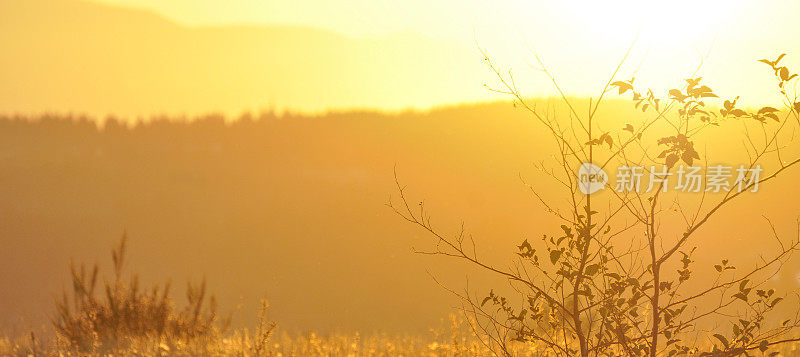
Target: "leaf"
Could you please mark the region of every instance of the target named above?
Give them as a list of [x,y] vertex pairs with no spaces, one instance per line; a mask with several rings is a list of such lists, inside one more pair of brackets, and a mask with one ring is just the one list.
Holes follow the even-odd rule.
[[771,118],[777,122],[781,121],[780,120],[778,116],[774,113],[768,113],[763,116],[770,118]]
[[723,269],[721,265],[714,265],[715,270],[718,272],[722,272]]
[[633,86],[629,83],[622,81],[616,81],[611,84],[611,86],[615,86],[618,87],[620,96],[622,94],[623,94],[629,90],[633,90]]
[[585,275],[589,276],[593,276],[594,275],[598,272],[600,267],[599,264],[594,264],[587,266],[585,270]]
[[628,131],[632,133],[634,132],[634,127],[630,124],[626,124],[625,128],[623,128],[623,130]]
[[725,109],[728,111],[729,111],[734,108],[734,103],[728,100],[725,100],[724,104],[723,104]]
[[781,80],[786,81],[788,81],[789,77],[789,71],[787,67],[781,67],[780,72],[780,76]]
[[671,89],[670,91],[669,89],[669,94],[675,99],[681,102],[683,102],[687,97],[687,96],[683,94],[680,90],[676,89]]
[[778,56],[778,58],[773,62],[777,65],[778,61],[779,63],[781,59],[785,56],[786,56],[786,53],[782,53],[782,54]]
[[780,111],[779,110],[775,108],[771,107],[763,107],[756,113],[760,114],[776,112]]
[[637,311],[637,307],[633,307],[635,308],[632,308],[629,312],[630,315],[634,317],[638,317],[639,315]]
[[570,237],[574,236],[572,234],[572,229],[569,227],[563,224],[560,227],[564,232],[566,236]]
[[704,85],[699,88],[698,88],[695,90],[701,93],[708,92],[712,92],[712,89],[709,87],[705,85]]
[[749,279],[745,279],[740,282],[739,289],[740,291],[744,291],[746,287],[748,282],[749,282]]
[[746,302],[748,301],[747,295],[741,292],[739,293],[735,294],[732,296],[742,300]]
[[491,300],[492,297],[490,296],[486,296],[488,297],[484,298],[481,304],[481,306],[483,306],[490,300]]
[[610,135],[606,134],[604,134],[605,136],[605,142],[609,145],[609,149],[611,149],[613,146],[613,139]]
[[550,259],[552,264],[555,264],[559,259],[562,253],[562,251],[560,250],[552,250],[550,253]]
[[733,109],[730,113],[735,116],[739,117],[740,116],[744,116],[747,114],[744,110],[738,109]]
[[773,300],[769,305],[770,308],[774,307],[777,304],[784,299],[782,298],[777,298]]
[[768,341],[766,340],[762,340],[758,348],[762,353],[768,350]]
[[669,168],[673,167],[677,162],[679,158],[677,154],[671,154],[666,157],[666,166]]
[[729,348],[729,343],[727,339],[723,335],[719,334],[714,334],[713,336],[719,340],[723,344],[726,349]]
[[686,151],[681,155],[681,159],[686,163],[689,165],[692,165],[694,159],[691,151]]
[[770,61],[766,59],[761,59],[757,61],[760,62],[761,62],[774,67],[774,64]]

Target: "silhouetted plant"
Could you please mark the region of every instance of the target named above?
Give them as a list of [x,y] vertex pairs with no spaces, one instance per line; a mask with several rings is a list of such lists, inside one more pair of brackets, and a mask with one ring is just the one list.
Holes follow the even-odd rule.
[[269,355],[270,348],[269,343],[276,327],[276,323],[268,319],[267,312],[268,312],[269,304],[267,300],[263,298],[258,317],[258,322],[250,347],[251,356],[264,356]]
[[[398,215],[428,232],[433,240],[433,247],[420,253],[452,257],[508,280],[513,290],[491,289],[484,295],[450,290],[463,301],[463,310],[473,316],[473,331],[498,355],[510,355],[515,341],[535,345],[554,355],[710,355],[719,356],[748,355],[756,350],[774,355],[776,345],[799,340],[795,334],[800,323],[797,315],[777,316],[776,307],[785,297],[768,286],[768,281],[800,246],[800,234],[787,242],[781,239],[771,222],[767,221],[778,247],[776,253],[760,259],[751,269],[736,265],[721,256],[712,266],[699,268],[694,260],[698,231],[735,200],[743,198],[757,185],[769,184],[782,172],[800,163],[800,156],[793,140],[793,130],[800,129],[800,100],[786,93],[798,76],[779,64],[784,54],[773,61],[761,60],[773,69],[786,110],[765,107],[752,111],[738,107],[738,98],[723,101],[717,112],[711,104],[719,97],[694,74],[663,99],[634,85],[634,79],[620,81],[616,77],[631,50],[616,67],[597,100],[589,100],[588,108],[579,108],[568,98],[534,51],[540,69],[556,88],[568,113],[558,119],[525,102],[510,71],[506,76],[483,54],[502,86],[494,91],[513,96],[515,105],[526,109],[555,140],[554,166],[536,165],[541,173],[554,179],[567,203],[562,205],[546,198],[548,194],[528,185],[541,206],[563,223],[541,233],[541,242],[525,240],[516,248],[517,256],[510,269],[490,262],[479,255],[475,240],[461,228],[454,236],[435,229],[423,202],[411,205],[404,188],[396,178],[400,201],[388,202]],[[706,190],[687,202],[664,192],[666,178],[650,190],[610,190],[603,196],[580,191],[585,183],[575,171],[586,162],[602,168],[643,166],[652,177],[664,179],[677,172],[679,161],[691,166],[702,158],[695,148],[698,133],[736,121],[745,127],[743,138],[748,159],[742,166],[747,169],[759,167],[769,158],[774,166],[756,178],[754,173],[741,178],[738,188],[718,193]],[[606,96],[614,91],[623,96],[631,92],[633,104],[645,118],[639,123],[628,123],[618,130],[601,131],[616,123],[598,122],[597,113]],[[686,284],[698,274],[712,279],[707,285]],[[707,330],[699,326],[710,321],[727,327]]]
[[96,293],[99,271],[97,264],[89,271],[83,263],[79,266],[71,265],[72,291],[64,291],[62,299],[56,302],[57,313],[53,321],[58,336],[68,344],[72,350],[82,353],[98,353],[102,354],[128,350],[138,343],[156,343],[165,351],[174,351],[178,345],[204,339],[215,339],[228,327],[228,319],[219,319],[214,297],[206,298],[206,285],[204,281],[199,284],[189,283],[187,289],[187,306],[178,310],[170,296],[170,284],[156,285],[148,289],[140,287],[137,275],[132,273],[128,284],[124,280],[124,270],[127,238],[125,234],[118,245],[112,252],[114,275],[112,282],[104,280],[101,294]]

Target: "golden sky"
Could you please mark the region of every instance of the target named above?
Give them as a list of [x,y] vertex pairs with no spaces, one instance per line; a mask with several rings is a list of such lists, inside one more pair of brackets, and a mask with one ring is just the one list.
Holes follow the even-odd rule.
[[[670,1],[635,0],[609,1],[454,0],[356,1],[310,0],[281,1],[249,0],[91,0],[120,9],[137,8],[159,16],[181,28],[180,33],[192,32],[183,56],[208,59],[210,63],[192,69],[179,63],[154,70],[142,58],[125,65],[91,72],[112,62],[81,66],[86,60],[75,58],[77,64],[50,69],[52,73],[40,74],[41,66],[27,68],[33,48],[46,41],[27,23],[7,53],[13,53],[0,77],[11,84],[35,79],[51,90],[26,92],[22,84],[0,89],[1,111],[71,110],[96,114],[147,115],[157,113],[195,113],[219,110],[228,113],[271,107],[315,111],[336,108],[367,107],[385,109],[420,108],[466,101],[503,99],[481,87],[484,83],[495,84],[492,74],[481,64],[476,42],[504,69],[513,69],[523,93],[535,97],[555,94],[545,77],[529,66],[534,61],[529,46],[535,47],[568,94],[595,97],[630,44],[637,39],[632,55],[620,75],[624,78],[636,75],[636,83],[663,92],[682,83],[708,54],[700,74],[723,97],[741,95],[746,102],[775,103],[774,84],[767,67],[755,60],[788,52],[785,63],[800,70],[800,43],[796,39],[800,2],[786,0]],[[305,37],[256,49],[246,43],[267,43],[255,33],[229,33],[224,41],[225,28],[246,26],[300,26],[322,30],[341,36],[344,45],[332,40],[307,45]],[[143,57],[176,61],[175,44],[152,45],[177,36],[163,33],[163,28],[136,30],[141,25],[131,19],[131,32],[109,40]],[[126,50],[101,46],[96,30],[68,30],[67,36],[81,45],[80,52],[118,53]],[[101,29],[123,26],[127,18],[105,19],[90,17]],[[55,3],[73,3],[85,0],[36,1],[27,7],[53,8]],[[70,82],[86,81],[87,89],[49,83],[61,77]],[[299,59],[287,59],[281,64],[267,62],[297,50]],[[259,60],[278,72],[260,73]],[[324,61],[333,58],[327,71],[311,60]],[[31,22],[54,21],[46,16],[29,16]],[[303,46],[319,49],[309,55],[302,54]],[[232,48],[231,42],[242,42],[242,48]],[[150,87],[153,99],[141,93]],[[2,6],[22,7],[11,1]],[[55,14],[72,15],[62,8]],[[7,18],[16,16],[13,11],[6,11]],[[43,56],[33,60],[48,64]],[[201,47],[206,53],[191,52]],[[117,99],[113,93],[126,92]]]
[[545,57],[558,61],[563,58],[578,57],[583,62],[618,58],[638,33],[639,40],[637,48],[645,60],[643,69],[676,62],[659,60],[668,56],[678,59],[676,64],[688,68],[694,66],[698,51],[702,53],[711,50],[712,58],[720,60],[711,67],[724,67],[731,59],[724,56],[735,54],[746,61],[782,50],[790,51],[800,43],[796,40],[800,2],[789,0],[682,0],[665,1],[645,0],[502,0],[490,1],[468,0],[363,0],[359,1],[313,0],[278,1],[265,0],[97,0],[109,3],[152,9],[183,24],[196,25],[221,24],[283,24],[300,25],[331,30],[353,37],[379,36],[400,32],[414,32],[471,46],[476,38],[481,45],[527,60],[527,44],[533,44]]

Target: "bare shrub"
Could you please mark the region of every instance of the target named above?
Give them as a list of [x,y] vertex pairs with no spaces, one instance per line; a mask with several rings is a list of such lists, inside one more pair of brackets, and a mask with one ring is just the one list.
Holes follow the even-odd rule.
[[[795,93],[788,93],[799,77],[780,64],[783,54],[775,60],[760,60],[771,68],[786,108],[761,107],[750,111],[739,104],[739,97],[723,100],[694,73],[663,98],[634,84],[634,79],[618,80],[617,75],[629,54],[617,66],[597,99],[590,99],[586,108],[568,97],[534,51],[540,70],[557,89],[566,112],[557,117],[528,103],[517,88],[513,74],[501,71],[483,54],[502,85],[495,91],[512,96],[515,105],[528,111],[554,141],[551,163],[536,164],[541,176],[551,178],[559,191],[537,189],[541,181],[528,185],[538,203],[562,224],[536,232],[542,241],[525,239],[514,249],[516,257],[510,266],[489,261],[479,253],[475,239],[461,227],[452,235],[435,228],[422,200],[409,200],[405,187],[396,180],[400,199],[387,203],[398,215],[430,234],[432,247],[419,253],[454,258],[507,281],[511,288],[487,287],[481,292],[450,290],[463,301],[462,309],[473,317],[473,329],[496,355],[511,355],[519,343],[543,349],[545,354],[570,356],[609,355],[695,355],[734,356],[758,352],[774,354],[780,345],[798,340],[796,333],[800,324],[795,303],[788,314],[775,309],[787,295],[772,288],[769,281],[800,246],[800,235],[783,239],[768,218],[766,236],[775,248],[771,254],[758,257],[753,265],[735,264],[721,255],[699,267],[695,259],[703,229],[709,221],[720,220],[732,202],[751,198],[754,187],[774,184],[780,175],[800,163],[800,151],[793,134],[800,128],[800,101]],[[705,190],[692,196],[664,192],[665,181],[648,190],[608,190],[598,196],[580,189],[585,183],[576,171],[588,162],[604,170],[614,167],[644,167],[646,175],[678,175],[678,164],[693,166],[701,161],[698,142],[714,132],[741,143],[747,157],[741,163],[742,169],[764,168],[759,177],[752,171],[728,191]],[[606,97],[613,93],[629,95],[642,120],[629,123],[600,122],[597,115]],[[727,149],[702,154],[707,170],[711,163],[735,159]],[[730,234],[749,221],[728,220],[723,232],[710,232],[714,235]],[[721,129],[742,125],[739,138]],[[700,276],[702,284],[691,284]]]
[[71,264],[72,291],[64,291],[62,298],[56,302],[57,313],[52,321],[60,340],[64,340],[71,350],[82,353],[98,353],[102,354],[128,350],[154,344],[156,348],[166,351],[171,351],[196,341],[216,339],[227,328],[229,319],[219,317],[214,296],[207,297],[205,280],[198,284],[189,283],[186,291],[187,305],[178,310],[170,296],[170,284],[156,285],[149,288],[141,288],[137,275],[132,273],[126,284],[124,270],[127,238],[124,234],[119,245],[111,251],[114,272],[113,281],[103,280],[101,293],[97,293],[99,270],[97,264],[88,270],[84,264],[78,266]]

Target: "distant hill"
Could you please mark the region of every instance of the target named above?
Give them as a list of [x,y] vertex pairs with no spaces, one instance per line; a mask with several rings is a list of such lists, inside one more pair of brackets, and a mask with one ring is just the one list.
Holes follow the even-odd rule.
[[116,114],[126,116],[185,113],[193,114],[220,111],[237,114],[246,109],[256,110],[269,107],[316,111],[329,108],[362,107],[398,108],[459,102],[487,97],[479,73],[485,73],[478,51],[412,34],[406,34],[370,39],[350,39],[334,33],[309,28],[257,26],[184,27],[149,12],[76,0],[0,0],[0,112],[38,113],[45,111],[88,113],[94,115]]
[[[260,297],[268,297],[272,305],[272,316],[286,329],[324,332],[336,329],[364,331],[423,332],[447,314],[457,301],[431,280],[429,272],[453,288],[463,288],[470,270],[450,260],[412,254],[411,247],[432,247],[427,235],[396,216],[384,203],[397,195],[393,174],[395,169],[413,204],[424,199],[435,226],[448,234],[456,234],[462,220],[476,239],[481,256],[504,267],[520,241],[557,233],[559,224],[546,214],[519,177],[551,196],[556,206],[565,202],[558,185],[531,165],[535,162],[549,163],[554,141],[525,112],[503,102],[442,108],[428,112],[387,113],[358,111],[311,116],[263,114],[228,120],[219,116],[206,116],[190,121],[158,119],[128,128],[113,119],[101,130],[94,121],[74,117],[0,118],[0,325],[13,326],[22,318],[26,324],[45,322],[52,309],[53,298],[68,281],[69,260],[109,263],[108,249],[126,229],[130,237],[130,266],[140,271],[145,282],[173,280],[179,303],[185,279],[207,277],[210,290],[217,294],[223,311],[234,311],[237,324],[252,324]],[[742,200],[705,228],[698,239],[697,269],[714,269],[706,257],[722,255],[743,266],[758,251],[773,248],[762,213],[769,217],[787,237],[792,237],[797,210],[793,202],[800,194],[795,170],[758,193],[758,199]],[[597,115],[615,132],[614,120],[637,123],[642,114],[625,101],[611,102]],[[739,125],[726,125],[703,150],[744,151],[739,143],[730,141],[724,131],[739,130]],[[788,284],[796,284],[796,265],[786,267],[779,279]],[[469,275],[473,293],[486,293],[483,276]],[[564,108],[541,99],[537,104],[564,113]],[[576,100],[579,109],[588,101]],[[628,239],[640,239],[633,231]]]
[[208,116],[189,121],[158,119],[128,129],[112,120],[100,131],[94,121],[74,117],[0,118],[0,318],[0,325],[13,326],[22,318],[26,324],[44,322],[52,310],[52,298],[66,284],[69,260],[108,263],[108,249],[126,229],[130,237],[130,267],[140,270],[145,281],[172,279],[179,303],[185,278],[207,276],[210,289],[218,296],[223,311],[234,311],[237,323],[252,323],[260,297],[270,298],[273,316],[284,328],[327,332],[336,329],[368,331],[423,332],[451,312],[452,299],[428,277],[426,270],[463,282],[464,271],[444,262],[411,253],[411,246],[425,247],[428,240],[384,205],[396,191],[392,175],[394,168],[415,199],[428,199],[442,227],[451,231],[463,218],[479,238],[487,256],[505,256],[533,222],[528,220],[536,209],[516,175],[526,171],[531,154],[546,144],[535,135],[536,125],[508,103],[443,108],[428,114],[408,112],[396,115],[373,112],[350,112],[311,116],[254,115],[226,124],[223,117]]

